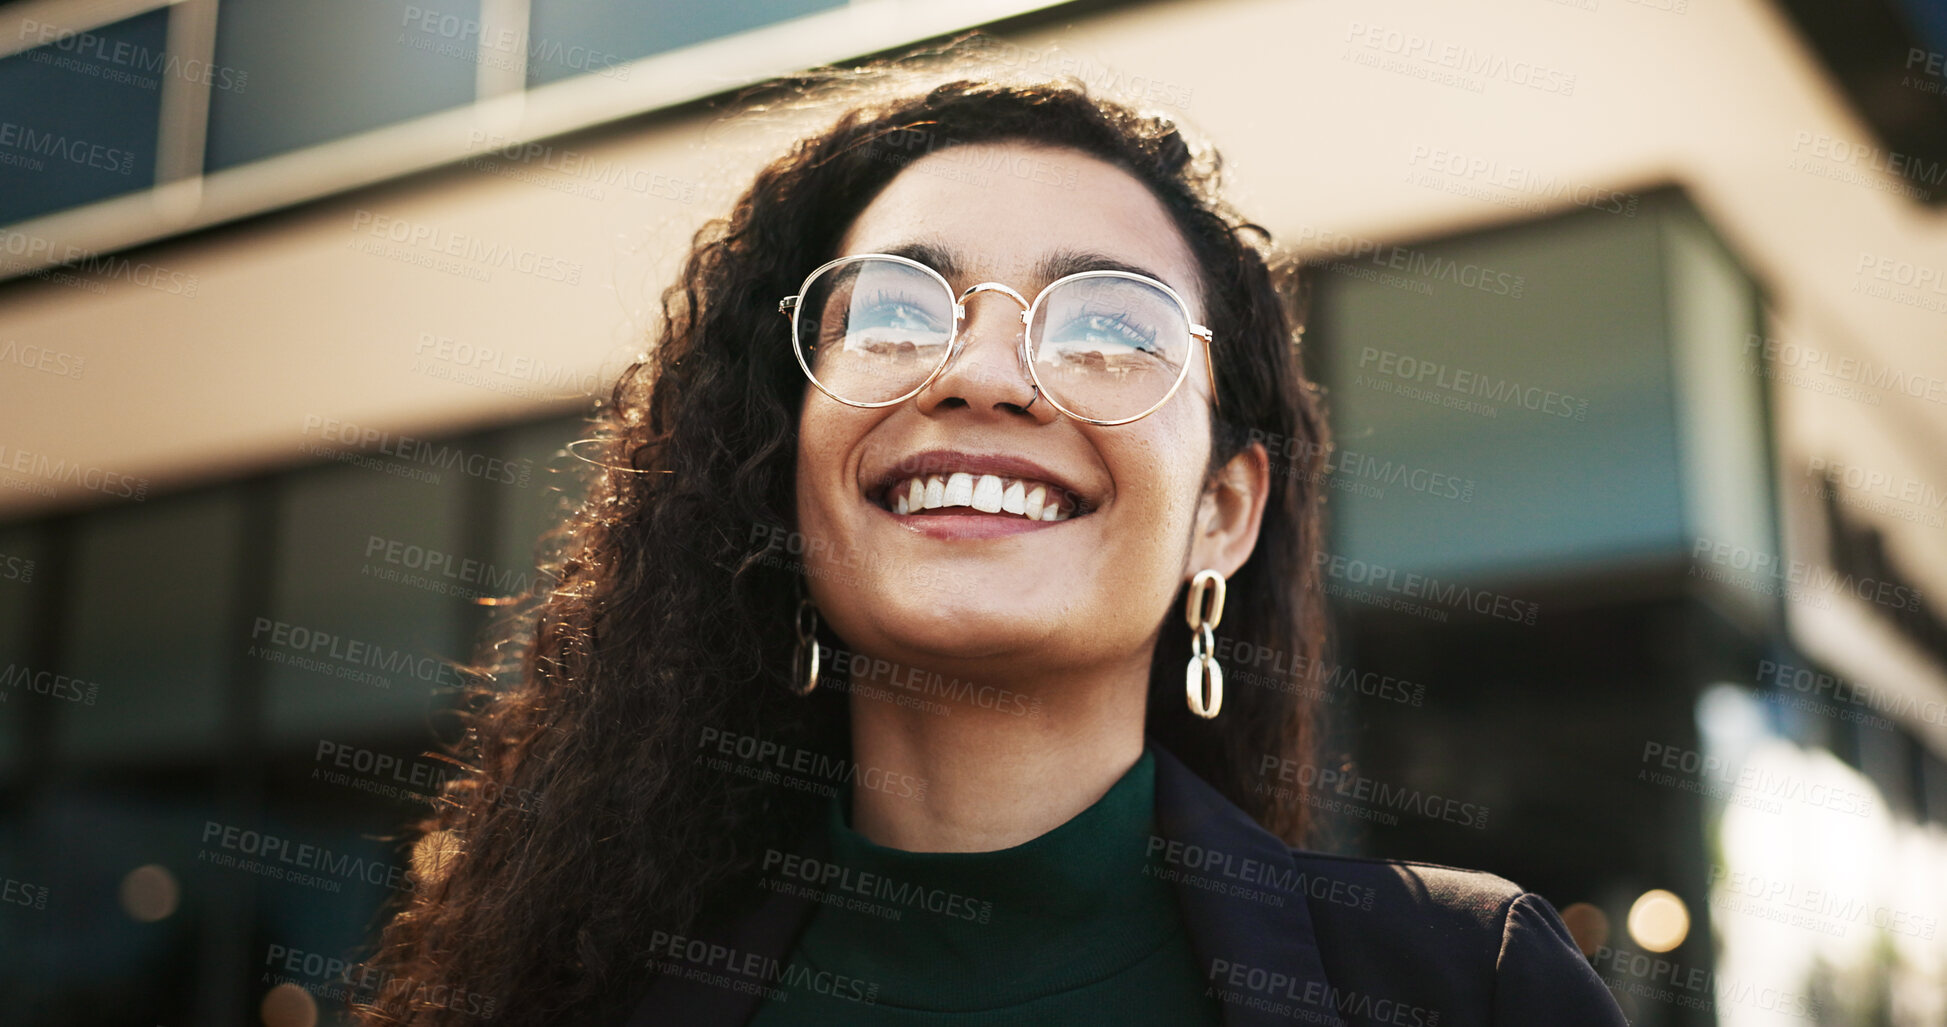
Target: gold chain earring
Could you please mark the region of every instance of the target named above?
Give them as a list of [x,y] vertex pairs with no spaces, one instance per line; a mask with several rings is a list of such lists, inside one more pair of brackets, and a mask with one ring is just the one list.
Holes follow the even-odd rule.
[[[1221,667],[1214,659],[1214,630],[1222,618],[1227,579],[1215,569],[1206,569],[1195,575],[1188,593],[1185,615],[1193,634],[1192,656],[1186,669],[1186,689],[1188,705],[1192,712],[1204,719],[1216,718],[1221,708],[1223,696],[1223,677]],[[1208,686],[1208,699],[1204,698],[1206,681]],[[1209,597],[1207,612],[1204,605],[1208,593]]]
[[[798,608],[795,627],[797,642],[793,660],[791,686],[793,693],[801,697],[810,695],[817,686],[820,667],[820,650],[815,637],[818,625],[817,609],[809,598],[802,598]],[[807,673],[807,649],[809,649]]]

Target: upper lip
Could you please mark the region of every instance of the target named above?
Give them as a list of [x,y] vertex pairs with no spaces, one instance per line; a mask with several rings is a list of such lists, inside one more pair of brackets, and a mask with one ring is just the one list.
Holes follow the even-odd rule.
[[873,502],[883,506],[885,493],[894,483],[911,478],[935,474],[948,475],[955,472],[965,472],[976,475],[989,474],[1044,482],[1059,489],[1073,503],[1075,516],[1089,512],[1095,505],[1069,479],[1031,460],[1016,455],[1001,453],[974,453],[943,449],[933,449],[904,455],[866,481],[865,494]]

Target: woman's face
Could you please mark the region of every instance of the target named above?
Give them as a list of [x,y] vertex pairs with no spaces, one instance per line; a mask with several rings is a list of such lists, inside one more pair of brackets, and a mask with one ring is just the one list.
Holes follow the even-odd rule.
[[[1230,575],[1250,553],[1262,514],[1266,472],[1261,446],[1226,467],[1225,484],[1206,495],[1204,480],[1210,448],[1210,388],[1200,345],[1181,388],[1158,410],[1130,424],[1102,428],[1061,415],[1046,399],[1031,404],[1033,385],[1020,366],[1021,306],[999,292],[967,297],[962,352],[923,392],[895,406],[864,410],[839,403],[807,384],[799,428],[797,503],[810,594],[824,619],[852,652],[938,673],[1027,685],[1043,677],[1145,674],[1158,629],[1184,582],[1206,566]],[[978,283],[999,281],[1030,299],[1055,276],[1098,267],[1140,268],[1179,292],[1200,324],[1204,300],[1192,254],[1162,204],[1132,175],[1078,151],[1009,142],[965,145],[914,160],[863,210],[834,255],[926,251],[957,294]],[[1028,505],[1035,488],[1080,512],[1052,522],[960,505],[899,515],[896,496],[910,493],[910,479],[939,475],[950,503],[956,470],[978,485],[988,471],[1009,491],[1017,478]],[[1221,361],[1225,339],[1211,346]]]

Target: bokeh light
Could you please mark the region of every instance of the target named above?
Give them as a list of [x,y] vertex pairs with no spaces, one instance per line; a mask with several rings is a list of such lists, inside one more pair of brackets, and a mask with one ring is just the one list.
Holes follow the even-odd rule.
[[159,864],[147,864],[131,870],[122,880],[119,893],[120,902],[127,915],[138,922],[149,923],[163,920],[176,911],[180,898],[180,888],[174,874]]
[[1676,895],[1664,889],[1653,889],[1643,894],[1633,903],[1627,918],[1627,928],[1631,938],[1643,949],[1657,953],[1668,952],[1681,945],[1688,935],[1690,918],[1686,904]]

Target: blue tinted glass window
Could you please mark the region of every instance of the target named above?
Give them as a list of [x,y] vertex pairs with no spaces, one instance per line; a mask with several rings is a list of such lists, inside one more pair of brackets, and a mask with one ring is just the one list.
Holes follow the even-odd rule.
[[21,29],[41,45],[0,60],[0,224],[16,222],[47,213],[148,188],[154,183],[162,78],[176,71],[164,48],[168,10],[159,10],[80,33],[61,33],[28,19]]
[[242,510],[238,492],[221,489],[84,515],[79,521],[74,550],[60,672],[73,677],[84,696],[61,705],[57,748],[64,760],[88,764],[201,758],[220,748],[224,696],[240,644],[233,634]]
[[1590,212],[1520,229],[1381,251],[1377,257],[1338,262],[1322,267],[1326,332],[1333,345],[1328,376],[1337,448],[1331,462],[1341,481],[1330,497],[1340,554],[1390,567],[1481,578],[1664,550],[1684,545],[1677,425],[1657,220]]
[[537,85],[588,73],[617,77],[628,74],[619,66],[633,60],[823,10],[845,6],[844,0],[654,0],[643,4],[585,3],[568,0],[536,0],[531,9],[532,30],[526,41],[528,84]]
[[479,54],[478,0],[424,0],[411,4],[382,0],[346,3],[329,0],[223,0],[218,20],[215,65],[245,77],[239,88],[212,90],[206,167],[215,171],[473,102]]
[[[31,667],[34,661],[30,637],[36,606],[48,594],[48,572],[38,529],[16,526],[0,532],[0,673],[9,674],[11,681],[19,681],[19,667]],[[0,695],[0,782],[10,782],[22,774],[23,732],[30,729],[30,723],[23,713],[30,699],[25,689],[9,684]]]
[[462,683],[444,660],[466,657],[473,598],[488,590],[487,572],[463,541],[460,526],[478,495],[489,489],[520,489],[501,480],[505,465],[468,443],[423,441],[388,435],[394,456],[346,449],[353,462],[292,474],[282,483],[277,520],[277,553],[268,609],[253,616],[247,652],[263,664],[268,722],[265,735],[274,743],[309,749],[324,741],[420,727],[435,696]]

